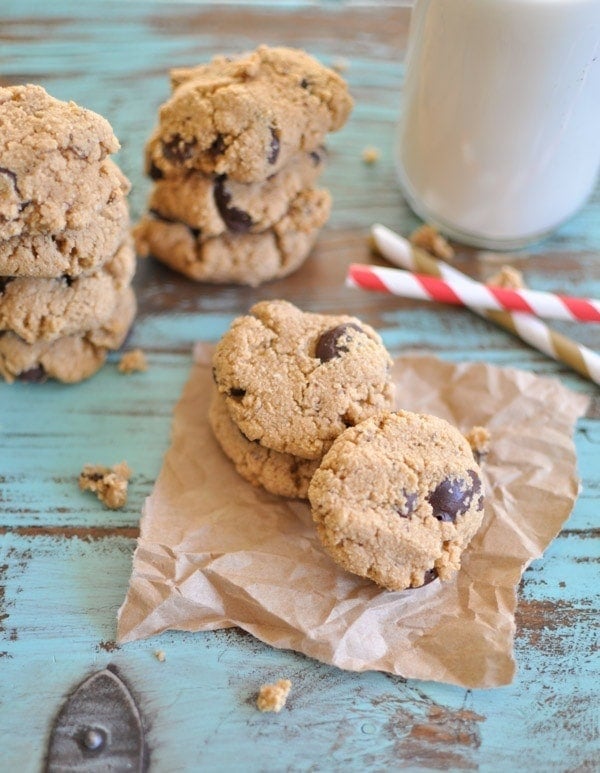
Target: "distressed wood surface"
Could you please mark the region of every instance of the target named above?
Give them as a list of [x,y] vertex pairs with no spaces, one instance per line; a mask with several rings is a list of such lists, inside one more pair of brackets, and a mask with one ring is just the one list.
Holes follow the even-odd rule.
[[[371,260],[366,233],[376,220],[406,234],[417,224],[398,191],[393,170],[393,141],[399,108],[409,9],[386,1],[362,7],[344,3],[239,5],[190,3],[6,0],[0,5],[0,84],[38,82],[61,99],[72,99],[107,116],[123,144],[117,160],[134,184],[131,201],[133,219],[142,213],[149,186],[142,174],[142,146],[154,123],[158,105],[167,97],[169,67],[202,62],[216,53],[246,50],[262,42],[302,46],[328,64],[343,56],[356,107],[348,126],[329,140],[330,158],[323,180],[334,196],[334,212],[307,264],[292,277],[255,289],[196,285],[150,261],[141,262],[135,284],[141,310],[129,344],[146,349],[151,370],[125,378],[117,373],[114,356],[97,377],[76,386],[0,384],[0,698],[1,770],[39,771],[52,721],[61,701],[88,673],[114,663],[132,686],[147,724],[151,770],[467,770],[593,770],[599,766],[597,691],[598,678],[597,603],[600,413],[597,388],[466,311],[365,294],[343,287],[347,263]],[[233,317],[258,299],[284,297],[309,310],[355,313],[380,330],[391,352],[424,349],[452,361],[483,360],[551,375],[592,397],[591,409],[578,425],[576,437],[582,492],[569,522],[545,555],[526,571],[520,590],[516,652],[519,671],[513,686],[495,690],[473,691],[373,674],[348,674],[293,653],[274,650],[235,629],[205,634],[172,633],[120,647],[115,644],[115,616],[127,587],[141,506],[152,487],[168,444],[171,412],[189,372],[191,343],[199,339],[217,340]],[[459,248],[458,265],[482,278],[508,260],[524,270],[531,287],[600,296],[600,198],[598,191],[590,203],[552,238],[510,257]],[[113,463],[125,458],[136,472],[126,509],[112,513],[76,488],[76,475],[84,462]],[[295,684],[286,709],[279,715],[261,715],[253,705],[258,685],[285,675]],[[600,346],[597,326],[555,325],[593,348]],[[380,162],[370,167],[361,162],[361,150],[369,144],[381,150]],[[155,659],[155,650],[165,651],[165,662]]]

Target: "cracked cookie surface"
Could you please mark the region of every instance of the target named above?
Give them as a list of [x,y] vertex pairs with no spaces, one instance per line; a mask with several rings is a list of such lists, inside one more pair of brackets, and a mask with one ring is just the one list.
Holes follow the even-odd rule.
[[229,233],[206,239],[185,224],[172,222],[152,216],[143,217],[133,230],[139,255],[151,255],[175,270],[195,280],[216,283],[234,283],[255,286],[267,281],[286,276],[300,267],[310,252],[318,236],[320,227],[326,222],[330,211],[330,194],[325,190],[308,190],[300,193],[292,202],[285,216],[265,232],[243,234]]
[[246,438],[230,417],[224,396],[215,391],[209,410],[209,421],[214,435],[226,456],[232,461],[238,473],[246,480],[255,486],[261,487],[273,494],[293,498],[306,498],[311,478],[319,464],[319,460],[307,460],[288,454],[276,452]]
[[217,345],[212,359],[217,389],[224,395],[229,414],[247,438],[277,451],[308,459],[319,459],[344,429],[393,404],[394,386],[390,375],[391,359],[379,336],[372,328],[352,316],[316,314],[302,311],[286,301],[262,301],[251,308],[249,314],[236,319]]
[[173,95],[160,109],[159,125],[147,144],[147,168],[150,173],[177,174],[186,169],[195,169],[206,174],[225,175],[244,183],[262,181],[280,170],[298,151],[314,151],[321,145],[326,133],[340,129],[347,119],[352,107],[352,101],[343,78],[300,49],[260,47],[251,53],[232,60],[221,55],[206,65],[172,71]]
[[41,278],[22,277],[0,278],[0,330],[12,331],[29,344],[39,339],[50,341],[60,337],[74,334],[94,328],[108,320],[116,306],[121,292],[132,280],[135,270],[135,253],[131,237],[127,237],[114,256],[93,274],[79,277]]
[[115,169],[110,166],[103,169],[101,165],[107,155],[118,150],[119,144],[106,118],[70,102],[64,102],[50,96],[40,85],[0,87],[0,237],[4,239],[29,231],[55,233],[70,228],[80,228],[88,222],[94,210],[101,206],[104,189],[115,184]]
[[397,590],[421,586],[437,578],[449,580],[460,567],[462,552],[481,525],[484,503],[481,473],[467,440],[454,426],[435,416],[399,411],[380,413],[345,431],[335,440],[312,479],[309,489],[309,498],[318,534],[325,549],[336,562],[352,573],[369,578],[385,588]]

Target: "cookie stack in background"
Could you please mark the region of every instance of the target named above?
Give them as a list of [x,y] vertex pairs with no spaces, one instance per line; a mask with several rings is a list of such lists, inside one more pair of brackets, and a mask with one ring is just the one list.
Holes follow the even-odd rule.
[[29,85],[0,88],[0,374],[7,380],[42,381],[49,377],[71,383],[87,378],[102,366],[109,350],[121,347],[136,314],[136,299],[130,286],[135,270],[135,252],[131,236],[127,196],[131,185],[109,156],[120,148],[108,121],[92,111],[52,98],[41,86]]
[[299,49],[260,47],[256,51],[233,60],[219,56],[208,64],[171,72],[172,96],[160,109],[159,124],[146,146],[146,171],[154,181],[148,212],[135,229],[136,245],[140,255],[151,255],[190,278],[205,282],[255,285],[290,274],[303,264],[330,212],[331,199],[328,191],[314,186],[324,167],[325,151],[323,146],[327,133],[342,128],[354,104],[341,77]]

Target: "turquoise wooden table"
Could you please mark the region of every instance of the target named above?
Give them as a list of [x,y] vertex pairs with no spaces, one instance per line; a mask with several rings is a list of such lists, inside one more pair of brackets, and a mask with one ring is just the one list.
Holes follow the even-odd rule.
[[[401,91],[409,9],[401,4],[285,3],[256,5],[60,0],[4,0],[0,6],[0,83],[38,82],[57,98],[74,100],[108,117],[123,145],[117,160],[134,184],[130,202],[134,219],[142,213],[149,186],[142,173],[142,149],[168,88],[167,69],[203,61],[217,53],[247,50],[262,42],[304,47],[327,64],[343,57],[356,108],[347,127],[332,137],[325,182],[334,196],[333,214],[306,266],[293,277],[255,289],[196,285],[149,260],[140,263],[135,285],[141,309],[129,345],[145,349],[151,369],[128,377],[117,374],[116,357],[93,379],[72,387],[53,383],[0,385],[0,695],[1,771],[38,771],[42,765],[52,721],[64,697],[89,674],[113,663],[131,686],[145,719],[151,771],[482,770],[582,771],[598,769],[598,515],[600,491],[600,404],[597,387],[464,310],[359,293],[343,286],[347,264],[372,260],[366,238],[370,224],[378,221],[406,234],[418,225],[396,186],[391,153]],[[308,310],[355,313],[379,329],[393,354],[416,347],[454,362],[483,360],[551,375],[593,399],[587,415],[577,425],[576,440],[582,491],[572,516],[544,557],[529,566],[519,590],[516,649],[519,672],[511,687],[473,691],[370,673],[346,673],[291,652],[272,649],[236,629],[200,634],[170,633],[124,646],[115,644],[116,614],[127,588],[142,502],[150,492],[168,445],[172,409],[191,368],[191,344],[198,339],[217,340],[233,317],[261,298],[283,297]],[[600,296],[600,196],[550,238],[508,259],[523,271],[534,288]],[[135,472],[125,510],[106,511],[94,497],[80,492],[75,481],[83,462],[112,463],[126,459]],[[279,715],[260,715],[253,703],[258,686],[285,675],[296,685],[286,709]],[[488,276],[498,258],[458,247],[459,266],[477,277]],[[556,326],[591,347],[600,345],[597,326]],[[379,162],[366,166],[360,156],[367,144],[380,150]]]

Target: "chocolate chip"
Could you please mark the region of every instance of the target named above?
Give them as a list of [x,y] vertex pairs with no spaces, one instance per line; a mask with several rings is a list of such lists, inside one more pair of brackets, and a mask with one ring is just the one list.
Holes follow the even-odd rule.
[[156,166],[154,162],[152,162],[149,168],[148,172],[148,176],[153,180],[160,180],[164,178],[163,172]]
[[20,381],[31,383],[44,383],[47,379],[47,374],[43,366],[39,365],[22,372],[17,376]]
[[3,294],[6,287],[12,280],[13,282],[14,277],[0,277],[0,295]]
[[253,224],[252,219],[248,213],[236,207],[230,207],[231,195],[225,188],[226,175],[221,175],[216,179],[213,191],[216,205],[221,216],[228,230],[238,233],[244,233],[248,231]]
[[164,157],[168,160],[177,164],[181,164],[193,156],[196,139],[188,142],[184,140],[179,134],[175,134],[168,142],[162,141],[162,149]]
[[437,569],[433,568],[428,570],[424,574],[424,580],[421,586],[417,587],[422,587],[434,581],[438,576]]
[[353,323],[344,323],[324,332],[319,339],[316,345],[315,352],[315,356],[323,362],[326,362],[335,358],[340,357],[342,353],[348,352],[348,347],[344,345],[344,341],[349,335],[349,331],[353,329],[359,331],[363,330],[359,326]]
[[481,482],[478,476],[474,471],[470,470],[468,474],[471,480],[471,485],[464,487],[465,481],[458,479],[447,479],[441,482],[429,496],[428,500],[432,507],[434,517],[443,522],[455,522],[458,515],[464,513],[469,509],[474,496],[481,491]]
[[270,127],[271,137],[270,150],[267,159],[270,164],[275,164],[279,155],[280,147],[279,134],[275,128]]
[[438,576],[438,572],[434,567],[425,571],[424,574],[423,583],[418,586],[411,586],[405,590],[411,591],[415,590],[429,584],[435,580]]
[[307,89],[309,85],[310,85],[308,80],[305,78],[303,78],[300,83],[301,88],[306,89]]
[[69,276],[64,274],[61,278],[67,287],[71,287],[74,281],[75,281],[74,277]]
[[229,396],[236,399],[240,399],[244,397],[246,393],[246,390],[242,388],[233,387],[229,392]]
[[401,506],[396,506],[395,509],[398,514],[399,515],[404,518],[409,518],[416,508],[418,497],[417,493],[412,493],[403,490],[402,495],[404,499],[404,504]]
[[208,152],[211,156],[215,157],[221,155],[225,152],[226,148],[223,136],[219,134],[214,141],[210,147]]
[[321,157],[317,151],[313,151],[310,153],[310,157],[313,162],[314,166],[318,166],[321,162]]

